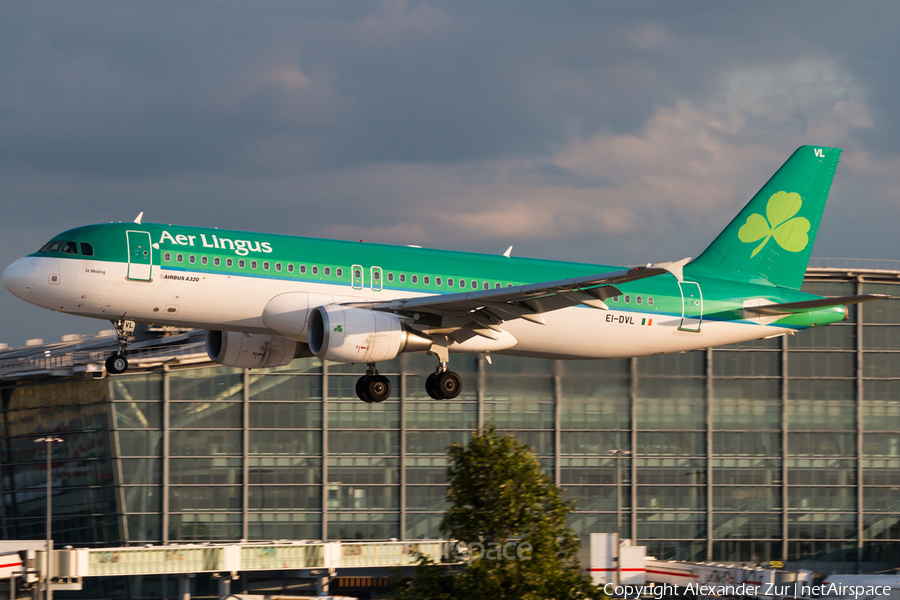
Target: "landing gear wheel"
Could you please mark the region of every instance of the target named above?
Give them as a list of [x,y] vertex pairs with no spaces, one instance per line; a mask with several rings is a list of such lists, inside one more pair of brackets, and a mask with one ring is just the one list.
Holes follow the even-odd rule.
[[389,398],[391,391],[391,384],[387,377],[380,375],[375,375],[371,376],[367,376],[367,381],[365,385],[365,391],[372,402],[379,403]]
[[444,399],[452,399],[457,397],[461,391],[461,379],[455,372],[449,371],[445,371],[437,375],[435,382],[435,391]]
[[437,373],[431,373],[427,378],[425,384],[426,393],[433,399],[438,400],[443,399],[438,393],[436,386],[435,381],[439,374]]
[[355,388],[356,394],[358,398],[367,403],[372,403],[373,399],[369,397],[367,392],[369,385],[368,381],[370,377],[368,375],[364,375],[358,379]]
[[124,355],[120,353],[116,353],[109,356],[105,364],[107,372],[111,374],[119,374],[125,372],[128,368],[128,362]]

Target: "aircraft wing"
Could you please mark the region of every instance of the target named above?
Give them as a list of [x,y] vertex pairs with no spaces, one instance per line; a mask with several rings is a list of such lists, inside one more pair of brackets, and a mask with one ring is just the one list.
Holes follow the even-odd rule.
[[761,315],[762,316],[781,316],[791,314],[800,313],[808,310],[856,304],[877,300],[893,298],[891,296],[880,294],[867,294],[850,296],[826,298],[815,300],[757,306],[753,307],[744,307],[744,311]]
[[544,324],[540,314],[580,304],[607,310],[604,300],[622,293],[615,285],[655,276],[670,272],[664,268],[650,266],[573,278],[502,288],[400,299],[385,303],[350,304],[380,310],[390,310],[408,313],[416,312],[429,313],[444,316],[464,316],[478,325],[493,329],[501,322],[521,318]]
[[667,273],[663,268],[636,267],[628,270],[518,286],[434,296],[418,297],[402,301],[402,309],[428,309],[438,311],[468,311],[480,308],[487,303],[494,304],[524,302],[535,302],[535,307],[543,300],[548,301],[548,306],[554,306],[553,298],[563,295],[572,294],[571,298],[564,304],[568,306],[592,300],[601,300],[622,294],[619,290],[608,289],[615,285]]

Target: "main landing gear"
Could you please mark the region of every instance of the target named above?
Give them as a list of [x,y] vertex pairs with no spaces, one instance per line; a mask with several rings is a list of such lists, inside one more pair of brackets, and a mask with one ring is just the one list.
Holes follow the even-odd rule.
[[[358,379],[355,388],[357,396],[366,403],[379,403],[388,399],[392,390],[391,384],[387,377],[379,374],[374,364],[369,364],[366,374]],[[462,387],[459,375],[449,370],[446,363],[441,363],[437,370],[427,377],[425,387],[429,396],[436,400],[447,400],[455,398],[459,395]],[[118,355],[114,355],[108,359],[112,360]],[[107,367],[109,371],[109,361]]]
[[111,374],[119,374],[125,372],[128,368],[128,362],[125,356],[125,351],[129,343],[128,338],[135,328],[135,321],[127,321],[122,318],[112,322],[116,332],[116,341],[119,346],[119,350],[108,357],[105,363],[106,371]]
[[[428,376],[425,383],[426,392],[433,400],[447,400],[455,398],[460,394],[462,386],[459,375],[449,370],[449,355],[448,348],[451,342],[445,337],[435,339],[431,353],[437,356],[440,362],[435,372]],[[381,403],[391,395],[391,385],[389,380],[378,373],[374,363],[369,363],[366,373],[357,381],[355,389],[357,396],[366,403]]]
[[432,398],[436,400],[449,400],[457,397],[461,390],[461,380],[458,374],[449,370],[447,364],[442,362],[436,371],[427,377],[425,386],[427,394]]
[[461,391],[461,380],[458,374],[449,370],[449,347],[451,343],[450,338],[439,336],[434,339],[431,352],[438,358],[439,364],[435,372],[429,375],[426,380],[426,392],[433,400],[449,400],[457,397]]
[[366,403],[379,403],[384,401],[390,396],[392,389],[390,382],[387,377],[379,374],[374,363],[369,363],[366,374],[359,378],[356,384],[355,390],[358,397]]

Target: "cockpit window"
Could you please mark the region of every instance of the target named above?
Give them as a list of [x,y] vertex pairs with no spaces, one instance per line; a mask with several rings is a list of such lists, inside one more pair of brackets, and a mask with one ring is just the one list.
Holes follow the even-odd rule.
[[70,242],[65,243],[59,251],[70,254],[78,254],[77,242]]
[[81,254],[85,256],[93,256],[94,252],[91,244],[83,242],[80,244],[81,250]]
[[46,253],[50,252],[57,251],[63,243],[62,241],[50,241],[42,247],[39,251],[41,253]]

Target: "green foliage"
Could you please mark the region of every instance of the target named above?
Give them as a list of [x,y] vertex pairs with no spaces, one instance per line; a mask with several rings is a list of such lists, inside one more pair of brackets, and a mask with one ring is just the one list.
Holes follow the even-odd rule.
[[605,597],[580,571],[576,555],[579,544],[572,531],[566,527],[566,517],[575,507],[575,502],[563,500],[561,491],[541,469],[540,464],[527,447],[511,436],[499,436],[492,425],[477,435],[465,447],[457,444],[450,448],[448,508],[440,527],[447,537],[463,542],[465,550],[460,557],[466,561],[462,567],[441,567],[422,561],[413,579],[401,583],[398,598],[402,600],[442,600],[446,598],[465,598],[469,600],[555,600]]
[[392,574],[393,586],[399,590],[394,596],[395,600],[457,600],[462,597],[459,595],[457,582],[460,568],[454,566],[440,565],[435,564],[428,556],[422,556],[416,568],[413,579],[402,578],[402,571],[398,570]]

